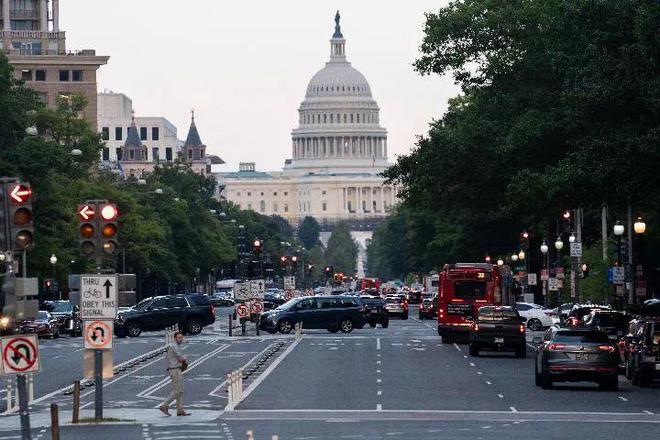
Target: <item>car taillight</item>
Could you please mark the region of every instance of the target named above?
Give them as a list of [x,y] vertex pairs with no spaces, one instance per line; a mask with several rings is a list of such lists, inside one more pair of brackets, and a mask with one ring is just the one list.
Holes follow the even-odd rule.
[[521,333],[525,333],[525,326],[524,324],[520,324],[519,327],[519,332]]
[[567,346],[564,344],[553,343],[548,346],[549,351],[550,350],[561,350],[565,348]]
[[615,351],[615,347],[610,345],[600,345],[599,344],[598,349],[602,351],[613,352]]
[[479,325],[480,324],[477,323],[473,324],[473,328],[475,332],[478,332],[479,330]]
[[209,310],[212,315],[214,315],[214,313],[215,309],[213,305],[209,305]]

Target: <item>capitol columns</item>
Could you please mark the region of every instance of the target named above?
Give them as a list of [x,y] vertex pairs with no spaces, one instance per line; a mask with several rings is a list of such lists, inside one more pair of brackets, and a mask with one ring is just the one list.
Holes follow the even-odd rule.
[[385,213],[384,196],[384,186],[381,185],[380,190],[380,200],[381,212],[384,213]]

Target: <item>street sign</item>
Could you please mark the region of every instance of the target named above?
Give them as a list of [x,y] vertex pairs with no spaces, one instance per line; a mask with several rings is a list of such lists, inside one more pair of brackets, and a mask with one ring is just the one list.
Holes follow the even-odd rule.
[[570,243],[570,256],[573,257],[582,257],[582,243],[580,242],[572,242],[574,243]]
[[83,326],[84,344],[84,349],[112,349],[113,333],[113,321],[103,321],[97,320],[95,321],[85,321]]
[[80,287],[81,297],[81,302],[80,306],[82,319],[115,320],[117,309],[117,292],[118,280],[116,275],[88,275],[81,275]]
[[561,280],[562,279],[564,278],[564,268],[562,267],[557,267],[555,273],[556,271],[556,278]]
[[612,280],[613,284],[618,285],[623,285],[625,281],[625,268],[621,266],[615,266],[613,267],[612,268]]
[[295,276],[287,276],[285,277],[284,278],[284,289],[287,290],[294,290],[295,288]]
[[251,314],[261,314],[263,311],[263,302],[259,300],[255,301],[253,301],[250,306],[250,310]]
[[548,283],[548,289],[551,291],[559,291],[560,289],[560,280],[556,278],[549,278]]
[[249,312],[248,307],[246,304],[238,304],[236,307],[236,313],[239,318],[246,318],[249,316]]
[[549,277],[549,270],[547,269],[542,269],[541,272],[540,277],[541,281],[548,281]]
[[236,300],[243,300],[250,299],[251,290],[250,287],[250,281],[246,282],[240,283],[235,283],[234,288],[234,296]]
[[250,281],[250,299],[263,299],[265,292],[265,282],[262,278],[257,280]]
[[528,276],[528,285],[533,286],[537,285],[537,274],[535,273],[529,273]]
[[40,369],[38,346],[38,339],[37,335],[27,335],[23,336],[11,336],[2,338],[1,348],[2,350],[2,366],[5,374],[22,374],[32,372],[38,372]]

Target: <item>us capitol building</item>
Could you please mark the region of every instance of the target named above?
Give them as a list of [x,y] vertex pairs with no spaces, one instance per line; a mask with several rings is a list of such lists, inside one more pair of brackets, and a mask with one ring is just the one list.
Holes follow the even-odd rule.
[[286,160],[283,171],[269,172],[257,171],[254,163],[241,163],[238,171],[216,173],[221,197],[233,202],[243,209],[250,209],[265,215],[280,215],[295,224],[310,215],[327,227],[340,220],[348,220],[355,224],[368,223],[383,216],[395,204],[397,188],[383,185],[383,178],[378,176],[387,166],[387,131],[379,123],[379,108],[372,96],[371,89],[365,77],[347,61],[344,38],[340,28],[340,16],[337,12],[334,35],[330,41],[331,51],[330,59],[323,68],[314,75],[307,86],[305,97],[298,110],[298,127],[292,130],[292,158]]

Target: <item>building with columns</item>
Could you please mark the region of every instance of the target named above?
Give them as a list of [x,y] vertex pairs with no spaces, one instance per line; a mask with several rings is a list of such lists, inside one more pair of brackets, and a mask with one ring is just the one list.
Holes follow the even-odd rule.
[[59,29],[59,0],[0,0],[0,19],[2,23],[0,30],[0,49],[8,58],[14,70],[15,77],[24,80],[29,87],[36,91],[44,102],[52,107],[56,106],[58,97],[65,97],[72,94],[83,94],[87,99],[88,103],[82,114],[95,128],[97,115],[97,69],[108,62],[109,56],[96,56],[95,50],[66,51],[65,32]]
[[280,215],[295,225],[306,216],[315,217],[321,224],[330,224],[342,220],[361,222],[384,217],[389,209],[396,203],[396,187],[385,185],[380,174],[387,166],[387,130],[380,125],[379,108],[373,97],[369,83],[363,75],[348,62],[346,54],[346,42],[340,29],[340,16],[337,12],[334,33],[330,41],[330,60],[309,81],[304,99],[298,109],[298,126],[292,130],[292,157],[285,161],[284,170],[275,172],[258,172],[254,163],[242,163],[237,172],[221,173],[217,175],[222,197],[235,203],[243,209],[250,209],[265,215]]

